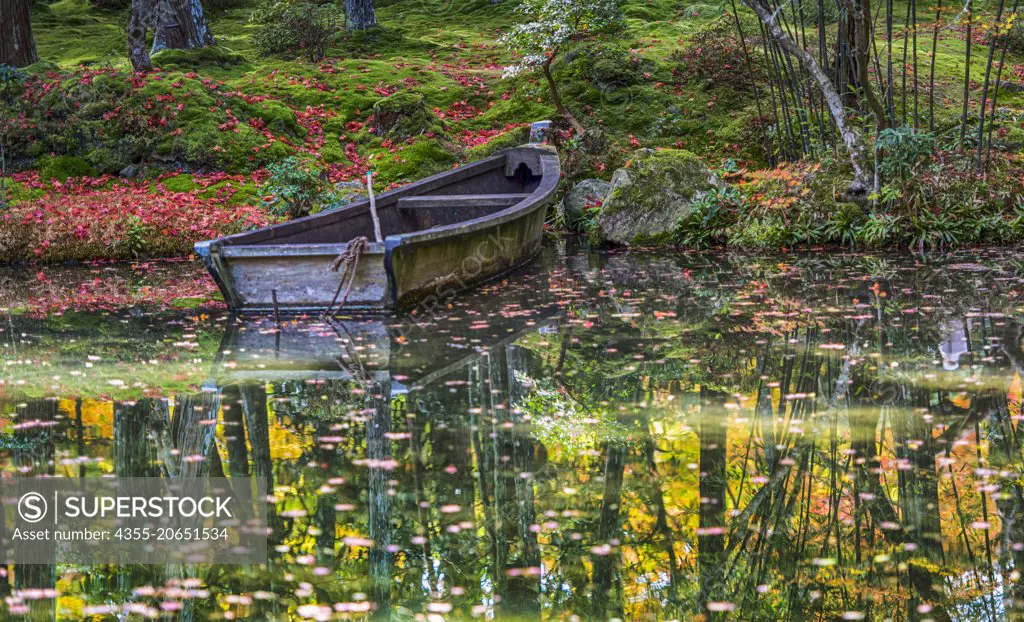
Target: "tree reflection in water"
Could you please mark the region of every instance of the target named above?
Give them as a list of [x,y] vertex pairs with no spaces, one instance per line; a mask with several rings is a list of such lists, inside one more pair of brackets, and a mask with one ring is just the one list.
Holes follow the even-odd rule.
[[[7,475],[257,476],[269,482],[270,551],[266,565],[192,567],[32,565],[9,566],[4,588],[8,615],[45,619],[152,612],[179,619],[502,619],[905,620],[1019,620],[1024,558],[1024,452],[1019,438],[1024,325],[1016,316],[1021,281],[1013,255],[956,256],[933,265],[874,257],[741,259],[551,252],[527,274],[456,302],[446,314],[396,326],[397,320],[206,321],[188,329],[225,337],[217,359],[190,388],[147,386],[109,400],[105,383],[55,393],[44,377],[17,384],[22,369],[10,365],[0,389]],[[66,343],[37,338],[21,344],[18,357],[49,361],[60,370],[77,364]],[[175,340],[177,324],[127,318],[121,342],[127,352],[156,333]],[[42,320],[19,320],[18,332],[39,336],[53,327]]]

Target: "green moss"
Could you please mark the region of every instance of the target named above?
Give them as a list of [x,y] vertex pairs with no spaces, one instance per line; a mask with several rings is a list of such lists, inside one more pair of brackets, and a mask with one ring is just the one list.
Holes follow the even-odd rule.
[[525,93],[518,91],[507,99],[501,99],[496,101],[481,115],[465,123],[465,127],[472,129],[482,129],[496,127],[501,127],[510,122],[517,122],[530,123],[541,120],[555,118],[557,114],[553,106],[547,103],[546,99],[539,101]]
[[294,137],[302,136],[306,133],[298,124],[295,113],[284,103],[272,100],[267,100],[247,107],[248,116],[262,119],[268,129],[276,134],[284,133]]
[[53,180],[64,181],[72,177],[78,177],[93,176],[97,174],[96,170],[89,162],[82,158],[68,155],[50,156],[42,158],[38,161],[40,180],[45,181]]
[[501,150],[514,147],[528,143],[530,131],[529,127],[521,127],[509,131],[499,135],[484,144],[473,147],[466,151],[465,156],[468,161],[473,161],[485,158]]
[[117,144],[113,144],[113,148],[104,146],[98,147],[90,151],[86,154],[84,159],[98,172],[104,174],[116,174],[133,163],[134,159],[128,150],[118,148]]
[[639,20],[645,22],[649,22],[666,20],[670,20],[676,17],[680,9],[680,4],[671,0],[627,0],[622,3],[623,14],[626,18]]
[[8,178],[5,183],[7,205],[13,205],[24,201],[28,201],[40,198],[45,195],[45,190],[14,182]]
[[410,182],[450,168],[455,162],[455,156],[437,140],[420,139],[411,145],[404,147],[394,154],[386,151],[377,154],[373,164],[376,174],[382,185]]
[[60,67],[54,62],[43,60],[39,61],[23,69],[28,73],[35,75],[44,75],[51,72],[59,71]]
[[178,309],[194,309],[208,305],[210,303],[210,299],[205,297],[193,297],[189,298],[177,298],[171,302],[171,307]]
[[126,55],[124,27],[119,16],[103,11],[95,10],[88,0],[62,0],[53,4],[35,2],[32,9],[33,33],[36,40],[38,53],[41,59],[64,66],[90,65],[123,62]]
[[195,182],[193,176],[189,174],[182,174],[162,179],[159,183],[168,191],[174,193],[191,192],[200,186]]
[[212,66],[231,67],[247,64],[246,57],[222,45],[217,45],[187,50],[169,49],[160,51],[152,56],[152,61],[155,67],[166,69],[182,69],[199,68]]

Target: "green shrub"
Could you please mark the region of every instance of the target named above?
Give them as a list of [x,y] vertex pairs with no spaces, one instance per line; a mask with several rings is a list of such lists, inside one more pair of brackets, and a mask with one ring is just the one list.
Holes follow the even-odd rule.
[[37,163],[40,179],[44,181],[57,180],[62,182],[70,178],[95,176],[98,172],[90,163],[81,157],[66,155],[59,156],[48,156],[40,159]]
[[879,172],[885,181],[903,181],[917,174],[934,150],[935,144],[934,136],[930,133],[918,131],[909,126],[902,126],[895,128],[887,128],[878,133],[877,148],[884,154],[878,165]]
[[326,178],[323,170],[318,167],[315,162],[292,156],[266,167],[270,175],[262,189],[266,194],[264,201],[269,210],[276,215],[297,218],[312,214],[325,205],[332,203],[335,199],[332,186]]
[[253,13],[251,19],[257,28],[254,38],[254,42],[260,51],[266,54],[301,51],[311,62],[325,57],[328,48],[344,28],[345,21],[343,9],[333,3],[293,2],[286,0],[264,0]]
[[691,204],[691,211],[675,224],[672,236],[675,243],[688,248],[706,248],[723,245],[729,240],[730,228],[737,223],[738,210],[742,207],[742,196],[731,186],[719,189],[713,189],[694,198]]
[[676,75],[688,79],[706,81],[715,86],[727,86],[738,91],[749,91],[757,83],[765,81],[761,57],[750,50],[750,38],[759,32],[757,20],[744,15],[740,23],[747,41],[749,57],[744,55],[743,44],[736,26],[735,18],[727,13],[697,30],[684,48],[673,53],[672,59],[678,63],[672,72]]
[[617,43],[595,42],[580,46],[567,53],[559,69],[565,73],[565,78],[590,81],[600,88],[604,89],[635,85],[649,80],[647,75],[655,70],[655,64],[632,51],[625,46]]

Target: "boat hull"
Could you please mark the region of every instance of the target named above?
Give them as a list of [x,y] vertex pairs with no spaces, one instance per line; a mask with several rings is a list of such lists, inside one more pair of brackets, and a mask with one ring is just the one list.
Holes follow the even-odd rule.
[[343,299],[345,312],[385,312],[420,306],[426,311],[435,306],[448,304],[459,291],[506,273],[528,262],[541,247],[547,206],[551,204],[560,173],[557,154],[542,148],[517,148],[378,196],[377,211],[386,236],[383,243],[370,243],[359,253],[351,288],[340,287],[346,268],[335,269],[336,261],[355,237],[374,238],[366,201],[331,212],[247,233],[196,244],[196,250],[206,263],[232,311],[244,313],[306,313],[337,309]]

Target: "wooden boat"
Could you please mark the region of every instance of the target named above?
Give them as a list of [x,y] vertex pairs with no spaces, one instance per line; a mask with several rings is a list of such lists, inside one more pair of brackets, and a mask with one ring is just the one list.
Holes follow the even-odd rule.
[[232,312],[297,313],[325,311],[337,299],[346,269],[354,272],[345,300],[345,311],[388,311],[421,304],[425,309],[448,303],[458,291],[517,268],[532,258],[541,246],[545,216],[560,177],[558,154],[548,148],[530,146],[511,149],[377,196],[375,204],[384,243],[367,242],[351,267],[339,270],[332,266],[356,238],[376,239],[368,199],[342,208],[245,233],[196,244],[195,249],[207,265]]

